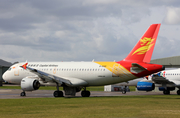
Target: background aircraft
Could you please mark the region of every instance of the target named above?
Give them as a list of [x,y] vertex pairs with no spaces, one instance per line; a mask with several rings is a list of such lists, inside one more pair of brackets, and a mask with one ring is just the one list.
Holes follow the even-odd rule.
[[121,86],[122,88],[122,90],[121,90],[123,94],[127,94],[126,93],[128,89],[127,86],[133,86],[137,87],[137,83],[144,79],[145,78],[139,78],[125,82],[122,82],[114,85]]
[[86,90],[86,87],[91,86],[99,86],[112,84],[129,81],[130,80],[146,76],[159,71],[164,70],[164,68],[162,65],[154,64],[149,64],[153,51],[156,41],[160,26],[160,24],[152,24],[142,37],[135,46],[126,58],[121,61],[115,62],[93,62],[95,61],[89,62],[39,62],[19,63],[12,66],[3,74],[3,79],[9,83],[13,83],[20,84],[23,91],[20,96],[26,96],[25,91],[31,91],[39,89],[40,85],[54,85],[57,87],[57,91],[54,92],[54,97],[63,97],[63,92],[59,90],[59,86],[62,86],[66,96],[75,96],[76,92],[78,92],[82,89],[81,93],[82,97],[89,97],[91,92]]
[[[163,91],[164,94],[170,94],[170,90],[171,91],[175,90],[176,86],[178,89],[180,89],[180,69],[174,69],[172,70],[168,70],[162,71],[158,73],[148,76],[147,79],[144,79],[138,82],[137,85],[137,89],[143,91],[150,91],[154,90],[155,86],[159,87],[160,92],[161,91]],[[180,90],[178,90],[177,91],[177,95],[180,95]]]

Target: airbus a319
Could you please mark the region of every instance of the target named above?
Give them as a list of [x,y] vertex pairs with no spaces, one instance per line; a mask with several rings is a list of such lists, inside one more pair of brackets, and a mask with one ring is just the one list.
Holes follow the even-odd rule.
[[[31,91],[38,90],[41,85],[46,85],[53,86],[53,85],[57,87],[57,89],[54,93],[54,97],[63,97],[65,92],[65,96],[75,96],[76,92],[81,92],[82,97],[90,97],[90,91],[86,90],[86,87],[93,86],[97,86],[108,85],[127,81],[142,77],[164,70],[164,68],[162,65],[154,64],[150,64],[151,57],[153,52],[156,41],[160,26],[160,24],[152,24],[145,33],[132,50],[125,59],[115,62],[94,62],[96,61],[88,62],[25,62],[16,64],[11,66],[3,75],[3,79],[9,83],[20,84],[23,91],[20,95],[22,96],[26,96],[26,91]],[[59,90],[60,85],[63,87],[64,92]]]

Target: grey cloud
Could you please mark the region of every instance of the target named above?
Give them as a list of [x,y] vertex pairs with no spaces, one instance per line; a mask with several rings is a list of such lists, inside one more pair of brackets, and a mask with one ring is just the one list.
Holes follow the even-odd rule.
[[163,36],[159,36],[157,42],[157,43],[154,50],[152,58],[153,59],[168,57],[172,56],[176,56],[180,55],[176,53],[179,52],[180,49],[179,46],[176,45],[176,43],[179,44],[180,42],[180,41],[179,41],[176,39],[169,39]]
[[163,21],[165,24],[172,25],[180,24],[180,15],[179,17],[180,12],[180,8],[178,7],[167,7],[167,12],[165,17]]
[[[16,1],[0,0],[0,44],[2,49],[4,45],[7,52],[0,53],[1,56],[8,59],[12,58],[17,59],[14,61],[24,61],[25,59],[36,60],[76,60],[74,61],[83,60],[88,60],[95,59],[100,61],[111,60],[119,60],[125,57],[133,47],[139,39],[138,34],[133,33],[133,29],[138,31],[148,24],[155,23],[152,19],[156,19],[157,16],[152,18],[152,10],[164,6],[173,6],[178,7],[180,4],[178,1],[143,1],[120,1],[99,1],[95,0],[89,1],[79,0],[75,1],[69,0],[65,1],[53,0],[52,1],[46,0],[34,0],[28,1],[20,0]],[[165,48],[161,48],[159,52],[162,53]],[[145,32],[140,32],[141,36]],[[28,55],[24,54],[29,51]],[[18,54],[18,50],[21,50]],[[159,55],[157,52],[155,55]],[[38,55],[35,57],[32,55]],[[157,46],[161,47],[161,45]]]

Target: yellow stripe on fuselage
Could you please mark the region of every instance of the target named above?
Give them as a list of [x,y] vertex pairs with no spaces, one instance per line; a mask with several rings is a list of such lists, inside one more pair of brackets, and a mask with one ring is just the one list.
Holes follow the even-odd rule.
[[135,78],[135,76],[125,68],[119,64],[115,62],[94,62],[102,66],[103,67],[104,67],[110,71],[112,72],[112,77],[119,77],[125,79],[130,78],[134,79],[132,78]]

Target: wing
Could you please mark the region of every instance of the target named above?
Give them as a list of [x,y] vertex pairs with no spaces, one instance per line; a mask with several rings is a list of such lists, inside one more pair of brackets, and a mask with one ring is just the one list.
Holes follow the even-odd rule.
[[174,82],[170,81],[164,77],[162,76],[154,75],[152,78],[152,82],[153,80],[155,84],[176,84]]
[[85,81],[81,79],[68,77],[61,77],[46,73],[42,71],[32,68],[27,66],[28,63],[24,64],[23,66],[19,66],[21,67],[28,71],[29,71],[37,75],[45,82],[53,82],[63,85],[61,84],[65,84],[65,85],[73,87],[78,86],[85,86],[89,84]]

